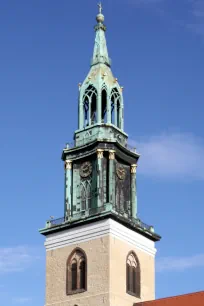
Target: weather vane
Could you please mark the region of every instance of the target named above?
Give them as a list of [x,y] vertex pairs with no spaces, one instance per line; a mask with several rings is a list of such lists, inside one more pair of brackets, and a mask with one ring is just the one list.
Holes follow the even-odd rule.
[[99,10],[99,14],[103,13],[102,12],[102,6],[101,2],[99,3],[98,4]]

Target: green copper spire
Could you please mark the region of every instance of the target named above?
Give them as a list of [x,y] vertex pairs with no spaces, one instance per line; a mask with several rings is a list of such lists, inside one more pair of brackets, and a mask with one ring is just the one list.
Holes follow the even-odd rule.
[[111,62],[108,53],[105,35],[104,15],[102,13],[102,8],[101,4],[98,4],[99,8],[99,12],[96,17],[97,23],[95,27],[95,39],[93,56],[90,69],[85,79],[82,84],[79,85],[78,129],[75,133],[75,145],[77,146],[91,139],[99,139],[97,138],[110,139],[116,141],[120,139],[121,143],[125,144],[127,140],[127,135],[124,131],[123,102],[123,87],[120,86],[117,78],[115,78],[111,70]]
[[102,7],[101,3],[98,4],[99,8],[99,13],[96,17],[96,20],[98,24],[95,27],[96,35],[94,48],[93,57],[91,65],[94,65],[99,63],[103,63],[109,66],[110,66],[110,61],[107,48],[105,34],[106,28],[104,24],[103,25],[104,20],[104,16],[102,13]]

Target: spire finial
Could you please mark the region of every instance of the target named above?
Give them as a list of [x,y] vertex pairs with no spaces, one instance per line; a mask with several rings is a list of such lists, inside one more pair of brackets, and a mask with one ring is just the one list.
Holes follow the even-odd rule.
[[110,60],[108,56],[108,52],[107,48],[105,35],[106,27],[104,24],[104,16],[102,13],[102,6],[101,1],[99,4],[98,2],[98,7],[99,11],[96,17],[97,23],[97,24],[94,28],[96,32],[96,36],[95,40],[94,51],[92,60],[91,65],[95,65],[99,63],[101,63],[105,64],[110,67]]
[[102,8],[103,10],[101,2],[98,3],[99,10],[99,14],[102,14]]
[[103,10],[101,2],[98,3],[99,12],[97,16],[96,17],[97,22],[102,24],[104,20],[104,15],[102,13],[102,8]]

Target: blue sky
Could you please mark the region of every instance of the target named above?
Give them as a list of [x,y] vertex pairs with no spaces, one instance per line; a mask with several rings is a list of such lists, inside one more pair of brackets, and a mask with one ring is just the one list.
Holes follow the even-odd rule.
[[[203,80],[204,76],[204,0],[104,0],[103,4],[107,31],[106,35],[113,73],[124,87],[125,119],[125,130],[129,134],[130,142],[137,145],[137,149],[141,154],[137,175],[139,215],[144,222],[154,225],[157,232],[162,235],[162,240],[157,244],[156,285],[156,298],[203,290],[204,256],[204,247],[202,236],[203,228],[204,138],[203,120],[204,104]],[[0,306],[27,305],[36,306],[44,305],[45,277],[45,254],[43,245],[44,239],[38,232],[50,215],[60,218],[63,214],[63,164],[61,160],[61,152],[66,142],[72,141],[73,133],[77,126],[77,107],[78,83],[83,81],[88,71],[93,49],[95,17],[97,9],[95,0],[78,1],[26,0],[16,1],[0,1],[0,35],[1,39],[0,58],[0,129],[1,149],[0,154],[1,184],[0,201],[1,205],[0,282]]]

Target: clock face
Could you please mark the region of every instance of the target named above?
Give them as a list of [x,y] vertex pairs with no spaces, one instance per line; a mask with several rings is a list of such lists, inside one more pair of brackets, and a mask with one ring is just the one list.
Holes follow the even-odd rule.
[[116,170],[117,176],[120,178],[118,179],[124,180],[126,175],[126,171],[124,167],[122,165],[118,165],[120,166],[117,166]]
[[82,164],[80,169],[80,173],[81,177],[87,177],[91,174],[92,170],[92,166],[91,162],[87,161],[83,163]]

